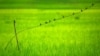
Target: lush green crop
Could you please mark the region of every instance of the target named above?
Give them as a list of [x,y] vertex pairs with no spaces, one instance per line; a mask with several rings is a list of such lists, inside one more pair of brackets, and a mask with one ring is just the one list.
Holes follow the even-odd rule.
[[[56,5],[54,5],[52,6],[50,5],[46,6],[48,5],[39,6],[40,9],[6,9],[0,9],[0,56],[100,56],[100,20],[100,12],[99,3],[96,4],[92,7],[87,7],[91,4],[89,2],[89,5],[85,4],[81,3],[83,4],[75,4],[76,5],[75,8],[73,3],[70,8],[70,4],[66,4],[67,6],[64,5],[56,7]],[[20,49],[19,51],[18,48],[15,35],[14,26],[14,19],[16,22],[16,28],[18,40],[18,44]],[[49,6],[53,7],[51,8],[53,9],[48,8],[46,8]],[[46,7],[45,9],[42,7]],[[64,17],[67,16],[69,17]],[[74,8],[72,8],[73,6]],[[87,8],[87,11],[86,9]]]

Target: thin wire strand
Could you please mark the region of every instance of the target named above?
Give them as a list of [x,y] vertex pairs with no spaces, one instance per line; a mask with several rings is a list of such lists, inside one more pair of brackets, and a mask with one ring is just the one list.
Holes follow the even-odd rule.
[[[22,30],[17,33],[18,34],[27,30],[36,28],[49,23],[60,20],[65,18],[79,14],[89,9],[94,6],[94,4],[93,2],[90,6],[80,10],[80,12],[74,13],[70,14],[72,15],[64,16],[62,14],[62,17],[57,19],[55,18],[52,20],[48,20],[52,22],[48,22],[44,24],[40,23],[39,25],[32,27],[30,27],[26,29]],[[4,50],[5,49],[6,50],[8,46],[11,42],[15,36],[12,36],[10,40],[9,40],[5,46]]]

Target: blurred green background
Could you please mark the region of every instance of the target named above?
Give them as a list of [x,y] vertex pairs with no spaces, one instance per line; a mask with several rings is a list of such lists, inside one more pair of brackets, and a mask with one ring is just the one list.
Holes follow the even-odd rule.
[[[100,0],[0,0],[0,56],[100,56]],[[20,51],[18,49],[16,42],[14,27],[14,19],[16,22],[16,28],[18,39]],[[68,17],[62,18],[65,16],[70,16]],[[73,14],[74,13],[76,14]]]
[[[45,8],[49,8],[50,9],[54,7],[52,6],[56,7],[56,5],[58,9],[60,5],[61,6],[63,7],[61,8],[65,8],[67,7],[63,5],[69,4],[75,4],[80,3],[78,4],[86,3],[84,4],[91,3],[99,3],[100,1],[100,0],[0,0],[0,6],[1,10],[3,8],[18,8],[16,9],[21,8],[40,8],[38,9]],[[77,7],[76,5],[75,7]],[[72,5],[70,5],[70,6],[71,6]]]

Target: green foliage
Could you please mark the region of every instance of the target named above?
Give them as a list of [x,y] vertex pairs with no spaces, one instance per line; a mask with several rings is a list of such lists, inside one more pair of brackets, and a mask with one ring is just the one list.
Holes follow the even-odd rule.
[[[100,16],[100,11],[99,9],[95,9],[94,10],[95,7],[92,7],[94,8],[86,11],[81,13],[82,14],[76,15],[76,18],[79,18],[79,20],[75,20],[75,16],[72,16],[64,18],[60,20],[55,20],[53,19],[62,17],[62,15],[66,16],[67,15],[72,15],[73,12],[77,12],[81,10],[76,9],[78,10],[71,9],[69,10],[65,9],[61,10],[62,9],[54,10],[55,9],[44,10],[26,9],[12,9],[0,10],[0,56],[100,56],[100,37],[100,22],[99,14]],[[13,22],[14,18],[16,21],[16,26],[17,32],[18,32],[24,29],[28,29],[19,33],[17,33],[18,35],[19,44],[20,48],[20,50],[19,52],[16,45],[16,41],[15,38],[13,39],[7,47],[7,49],[4,49],[7,43],[15,34],[14,33]],[[42,25],[38,27],[34,27],[40,24],[41,23]],[[50,23],[46,23],[45,25],[45,22],[49,22],[47,21],[51,20]],[[58,15],[57,12],[60,13],[62,14],[60,15]],[[97,8],[99,8],[99,6],[97,6]]]

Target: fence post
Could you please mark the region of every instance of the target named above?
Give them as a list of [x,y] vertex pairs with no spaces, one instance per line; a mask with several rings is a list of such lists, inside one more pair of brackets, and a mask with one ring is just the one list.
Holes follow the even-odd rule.
[[16,41],[17,45],[18,51],[20,51],[18,39],[16,29],[16,21],[14,19],[14,29]]

